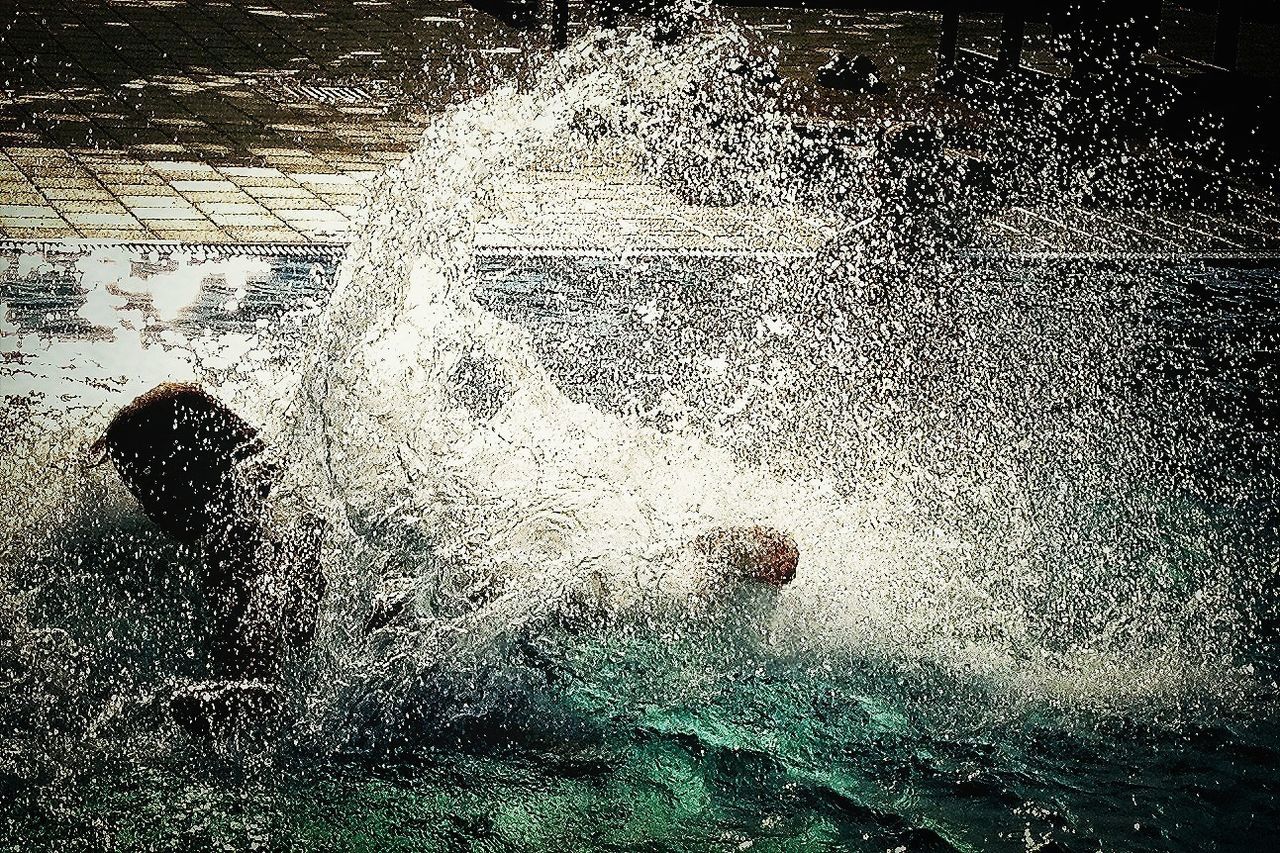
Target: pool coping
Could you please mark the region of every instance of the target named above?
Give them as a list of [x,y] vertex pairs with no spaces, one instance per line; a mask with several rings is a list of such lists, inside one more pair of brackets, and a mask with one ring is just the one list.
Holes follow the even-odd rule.
[[[159,250],[195,252],[207,256],[301,257],[341,259],[354,241],[310,242],[202,242],[167,240],[109,240],[86,238],[49,239],[0,238],[0,254],[35,252],[59,253],[113,250],[144,252]],[[820,256],[821,250],[796,250],[724,249],[654,247],[594,248],[578,246],[486,246],[476,246],[476,255],[487,257],[543,257],[624,258],[630,256],[669,256],[780,259],[810,259]],[[957,256],[973,258],[1002,258],[1021,261],[1162,261],[1280,265],[1280,254],[1261,252],[1042,252],[960,249]]]

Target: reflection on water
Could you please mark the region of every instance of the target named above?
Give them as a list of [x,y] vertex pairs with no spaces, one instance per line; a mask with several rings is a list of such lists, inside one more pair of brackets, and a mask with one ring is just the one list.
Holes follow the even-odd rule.
[[284,313],[315,310],[329,294],[337,259],[332,251],[291,249],[277,257],[262,257],[217,247],[178,249],[77,248],[71,243],[64,248],[44,251],[16,248],[0,255],[0,298],[6,307],[0,326],[9,351],[0,370],[7,396],[35,398],[59,408],[94,406],[107,401],[123,403],[161,381],[194,379],[201,368],[219,363],[201,344],[223,350],[222,359],[240,360],[273,335],[272,329]]

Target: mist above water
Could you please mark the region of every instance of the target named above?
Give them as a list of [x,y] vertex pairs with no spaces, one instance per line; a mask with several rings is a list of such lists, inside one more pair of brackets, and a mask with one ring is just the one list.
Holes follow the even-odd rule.
[[[842,669],[882,659],[920,663],[995,692],[1004,702],[1093,707],[1172,707],[1249,691],[1237,643],[1248,636],[1248,606],[1236,573],[1252,567],[1218,559],[1212,520],[1186,494],[1176,444],[1200,416],[1191,389],[1157,381],[1160,335],[1152,320],[1153,284],[1138,269],[980,264],[947,253],[957,223],[974,214],[962,197],[910,222],[881,182],[874,150],[828,156],[814,174],[796,168],[806,143],[780,112],[765,53],[729,27],[690,42],[658,47],[643,38],[578,42],[528,89],[502,88],[447,114],[428,131],[419,150],[385,175],[317,333],[325,354],[302,369],[289,440],[298,492],[345,522],[335,569],[356,605],[334,611],[328,650],[343,689],[375,671],[373,691],[394,718],[426,672],[491,668],[494,645],[550,632],[567,611],[585,610],[642,632],[674,633],[700,604],[685,547],[702,529],[760,523],[791,531],[802,549],[800,578],[761,613],[757,632],[771,654],[830,653]],[[805,204],[849,231],[831,249],[808,261],[742,264],[714,285],[694,274],[618,307],[630,338],[570,328],[551,351],[524,325],[477,304],[472,234],[503,185],[522,171],[574,163],[602,163],[643,172],[672,186],[730,186],[751,204]],[[366,598],[387,586],[414,592],[415,609],[403,632],[348,642]],[[627,279],[603,266],[596,281],[570,282],[595,301]],[[594,392],[566,395],[566,379]]]

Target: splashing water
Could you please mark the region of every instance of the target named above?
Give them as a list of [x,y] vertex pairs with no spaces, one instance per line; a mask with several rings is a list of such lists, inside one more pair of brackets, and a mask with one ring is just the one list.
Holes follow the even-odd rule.
[[[340,844],[337,825],[412,811],[435,824],[422,838],[491,838],[496,849],[641,849],[653,837],[674,849],[833,849],[1036,849],[1040,846],[1157,848],[1213,832],[1219,812],[1187,803],[1190,789],[1154,795],[1181,755],[1233,748],[1271,751],[1271,680],[1269,589],[1275,573],[1274,473],[1266,436],[1214,402],[1258,375],[1200,371],[1200,349],[1174,349],[1213,309],[1186,300],[1191,283],[1264,295],[1275,279],[1135,262],[1030,261],[960,253],[955,240],[985,203],[955,188],[925,218],[872,158],[818,148],[791,122],[760,47],[726,24],[671,45],[632,35],[584,39],[547,64],[532,86],[499,88],[440,117],[414,153],[382,176],[325,308],[234,349],[271,354],[218,361],[206,347],[182,362],[264,430],[284,472],[273,509],[282,520],[312,511],[329,521],[324,561],[331,585],[314,652],[290,679],[294,709],[276,752],[238,743],[211,784],[192,775],[192,747],[163,718],[164,679],[194,677],[192,619],[169,602],[190,598],[189,555],[149,528],[108,471],[82,469],[75,456],[109,412],[37,433],[15,412],[6,425],[5,651],[15,687],[1,706],[18,737],[5,757],[5,780],[38,779],[46,792],[124,761],[139,814],[125,831],[165,838],[163,804],[181,789],[207,838],[265,836],[277,845]],[[832,224],[833,245],[811,257],[703,258],[657,253],[483,261],[475,232],[519,174],[585,164],[645,174],[698,201],[805,210]],[[790,531],[801,549],[798,579],[783,590],[708,591],[690,542],[710,528],[753,523]],[[104,293],[128,301],[131,277],[97,257],[81,266],[92,319]],[[503,295],[503,279],[527,275],[568,301],[544,320]],[[1256,785],[1237,815],[1274,813],[1275,770],[1249,770]],[[125,589],[99,593],[146,606],[103,614],[84,582],[116,571]],[[470,799],[487,784],[507,798],[496,812]],[[124,806],[94,797],[72,805],[114,816]],[[253,268],[225,271],[237,301]],[[606,832],[591,816],[628,804]],[[153,307],[163,320],[180,314],[178,302]],[[1276,318],[1262,295],[1251,317]]]

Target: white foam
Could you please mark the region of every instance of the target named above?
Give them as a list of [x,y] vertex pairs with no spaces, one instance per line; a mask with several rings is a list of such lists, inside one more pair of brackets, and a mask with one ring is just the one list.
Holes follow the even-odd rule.
[[[452,111],[429,127],[418,150],[378,182],[368,227],[354,247],[320,332],[326,354],[302,371],[304,424],[290,444],[311,453],[293,468],[297,494],[324,482],[333,513],[350,524],[338,570],[343,588],[357,590],[409,573],[417,576],[422,601],[456,598],[478,586],[502,591],[494,603],[448,616],[422,614],[415,631],[389,650],[334,636],[329,643],[351,680],[398,660],[404,683],[379,682],[381,690],[412,689],[415,673],[464,664],[465,650],[539,619],[590,588],[617,614],[664,600],[677,611],[699,585],[682,546],[710,526],[760,523],[792,531],[802,553],[798,580],[780,595],[769,628],[796,649],[925,662],[963,679],[988,684],[1014,698],[1108,708],[1221,689],[1233,677],[1208,625],[1231,616],[1226,590],[1207,583],[1195,613],[1115,592],[1111,622],[1128,626],[1118,637],[1106,627],[1056,646],[1039,623],[1050,617],[1022,607],[1059,573],[1079,573],[1081,586],[1055,605],[1086,611],[1110,594],[1096,573],[1132,571],[1122,562],[1096,564],[1093,554],[1080,553],[1083,568],[1053,564],[1045,512],[1069,525],[1071,513],[1041,507],[1043,479],[1102,476],[1105,458],[1079,455],[1075,472],[1051,469],[1027,475],[1015,467],[1037,450],[1017,433],[1025,425],[1016,400],[991,396],[985,420],[960,433],[923,434],[930,413],[900,408],[931,404],[886,378],[877,413],[838,408],[856,397],[855,367],[826,389],[831,440],[860,440],[866,469],[832,471],[830,477],[752,464],[694,431],[660,431],[633,417],[602,412],[567,398],[538,359],[527,332],[497,319],[471,301],[473,234],[495,187],[525,163],[571,159],[584,143],[569,128],[576,107],[587,103],[625,125],[671,129],[711,97],[733,101],[733,89],[708,90],[726,53],[740,46],[732,33],[663,49],[638,42],[576,46],[531,89],[503,88]],[[478,421],[453,397],[451,373],[463,355],[479,353],[514,389],[492,420]],[[969,338],[972,363],[994,375],[1024,335],[1042,335],[1032,344],[1074,366],[1070,336],[1027,327],[996,304],[994,324],[1014,335],[1013,343]],[[719,413],[721,424],[761,423],[792,367],[776,360],[759,362],[778,378],[748,380]],[[797,331],[791,322],[762,310],[755,339],[788,342]],[[610,156],[647,158],[670,147],[639,132]],[[690,353],[713,383],[723,383],[731,363],[718,353]],[[932,454],[951,452],[953,471],[931,471],[928,458],[889,458],[917,444]],[[836,364],[866,363],[864,339],[836,339]],[[914,318],[900,315],[872,330],[886,339],[906,333]],[[1028,369],[1024,383],[1054,383],[1066,377]],[[662,318],[657,304],[636,308],[651,327]],[[1051,446],[1061,425],[1045,420],[1042,441]],[[1080,454],[1129,452],[1083,445]],[[359,612],[361,601],[341,600],[336,608]],[[985,515],[974,518],[966,508],[986,501]],[[740,152],[745,171],[759,152]],[[1104,316],[1093,331],[1118,329]]]

